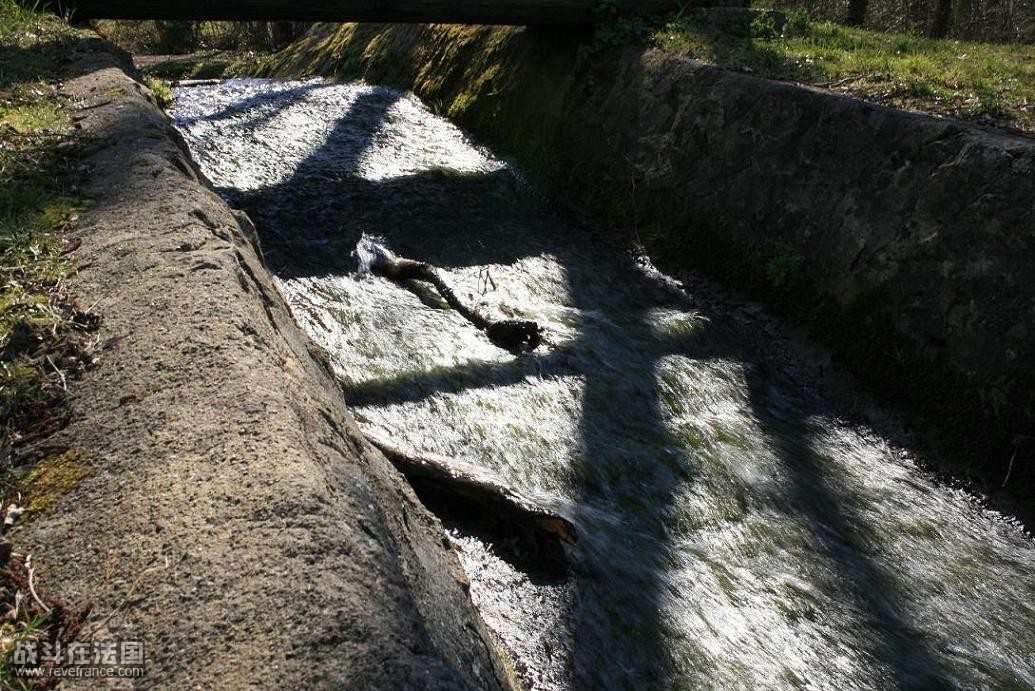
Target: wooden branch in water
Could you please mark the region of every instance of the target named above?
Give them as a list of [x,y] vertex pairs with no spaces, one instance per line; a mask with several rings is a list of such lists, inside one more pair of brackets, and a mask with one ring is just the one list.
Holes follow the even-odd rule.
[[368,441],[385,455],[407,478],[420,494],[421,487],[431,487],[440,492],[461,498],[475,505],[489,517],[567,544],[575,544],[577,540],[575,527],[566,519],[543,508],[526,498],[504,486],[471,477],[451,467],[446,460],[428,456],[419,456],[403,450],[368,433],[364,433]]
[[410,281],[422,281],[433,285],[451,307],[480,330],[484,331],[494,345],[516,354],[533,350],[542,343],[542,330],[535,321],[512,319],[491,321],[461,301],[452,289],[429,263],[383,254],[372,262],[370,268],[371,272],[399,284],[405,284]]
[[488,327],[489,321],[458,299],[449,285],[445,283],[431,265],[426,263],[404,258],[383,256],[372,264],[371,269],[373,273],[398,283],[402,283],[409,280],[417,280],[429,283],[435,287],[450,306],[478,328],[483,330]]

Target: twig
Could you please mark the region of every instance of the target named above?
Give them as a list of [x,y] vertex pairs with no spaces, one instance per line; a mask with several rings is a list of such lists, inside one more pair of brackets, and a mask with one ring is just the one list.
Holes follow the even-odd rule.
[[1001,489],[1004,489],[1010,477],[1016,456],[1018,446],[1015,442],[1013,453],[1009,462],[1008,469],[1006,475],[1002,484]]
[[635,172],[635,168],[632,160],[628,155],[624,155],[625,162],[629,168],[630,198],[632,209],[632,218],[633,230],[637,245],[642,248],[644,245],[640,237],[638,225],[637,194]]
[[187,79],[183,80],[177,80],[173,82],[173,86],[180,87],[192,87],[214,85],[220,84],[226,80],[214,79]]
[[25,558],[25,564],[28,575],[27,581],[29,592],[39,606],[48,614],[52,611],[50,607],[45,604],[40,598],[36,592],[34,585],[34,569],[31,563],[32,554],[27,554]]
[[101,297],[96,300],[85,310],[84,309],[84,314],[88,314],[92,313],[93,309],[101,303],[104,298],[105,297]]
[[487,267],[479,270],[479,279],[480,283],[479,288],[482,295],[488,292],[490,284],[493,291],[498,289],[497,285],[491,275],[490,269]]
[[845,85],[845,84],[862,79],[867,75],[864,74],[860,74],[858,75],[850,76],[834,82],[820,83],[814,85],[823,88],[834,88]]
[[67,386],[67,381],[65,376],[55,364],[49,355],[45,356],[47,361],[54,370],[57,375],[58,375],[62,389],[66,392],[68,391]]
[[[630,173],[629,177],[630,183],[630,192],[632,207],[632,218],[634,235],[638,246],[641,248],[646,248],[640,236],[638,221],[637,196],[636,179],[634,174]],[[626,157],[627,162],[632,165],[630,160]]]
[[106,616],[94,625],[86,635],[87,638],[91,637],[107,624],[114,616],[125,608],[130,602],[138,587],[145,577],[150,574],[168,569],[171,565],[167,556],[165,556],[165,566],[155,566],[144,569],[138,576],[127,591],[122,602],[117,606]]
[[7,131],[9,132],[4,132],[4,136],[18,138],[37,138],[41,139],[49,137],[52,138],[56,138],[62,136],[59,134],[35,131],[27,132]]
[[103,101],[97,103],[78,106],[74,109],[77,111],[80,111],[92,109],[101,107],[112,103],[111,99]]
[[21,590],[15,592],[15,602],[12,611],[6,616],[12,621],[16,621],[19,619],[19,615],[25,595]]

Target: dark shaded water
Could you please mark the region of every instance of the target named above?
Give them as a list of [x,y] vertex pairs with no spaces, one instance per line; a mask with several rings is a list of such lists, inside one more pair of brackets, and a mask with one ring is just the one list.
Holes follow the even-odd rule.
[[[512,170],[408,95],[366,85],[249,81],[178,90],[173,114],[203,170],[233,203],[248,210],[258,226],[267,260],[302,327],[329,353],[361,426],[406,448],[449,457],[469,472],[500,481],[573,520],[581,532],[570,579],[559,583],[525,575],[473,536],[454,538],[483,616],[511,652],[530,688],[1032,688],[1035,684],[1035,547],[1019,528],[977,507],[961,493],[933,482],[873,430],[846,422],[799,381],[800,371],[772,360],[773,336],[721,307],[703,307],[692,294],[633,258],[597,244],[537,200]],[[433,262],[464,299],[479,303],[487,314],[535,319],[546,326],[551,346],[518,358],[500,350],[453,312],[432,309],[400,287],[362,273],[352,252],[366,233],[402,255]]]

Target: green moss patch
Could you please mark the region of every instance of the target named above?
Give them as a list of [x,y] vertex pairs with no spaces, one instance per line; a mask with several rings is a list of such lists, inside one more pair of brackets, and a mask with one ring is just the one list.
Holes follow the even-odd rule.
[[70,449],[48,455],[39,461],[17,484],[17,490],[21,496],[22,504],[30,514],[37,514],[46,510],[72,491],[87,472],[83,461],[84,455],[81,450]]

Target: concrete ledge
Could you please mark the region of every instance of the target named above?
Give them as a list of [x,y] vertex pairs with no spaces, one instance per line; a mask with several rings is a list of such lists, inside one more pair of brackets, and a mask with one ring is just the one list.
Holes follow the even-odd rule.
[[357,431],[322,354],[302,336],[264,267],[242,220],[199,180],[177,136],[145,88],[126,75],[124,57],[92,46],[73,60],[62,92],[77,102],[81,136],[94,144],[86,193],[93,203],[80,222],[75,290],[102,315],[100,364],[72,389],[72,424],[45,443],[75,449],[83,477],[55,503],[14,531],[16,549],[32,553],[42,590],[73,603],[95,602],[85,638],[144,640],[149,676],[138,685],[164,687],[507,688],[506,676],[468,594],[466,578],[442,536],[440,524],[421,506],[402,477]]

